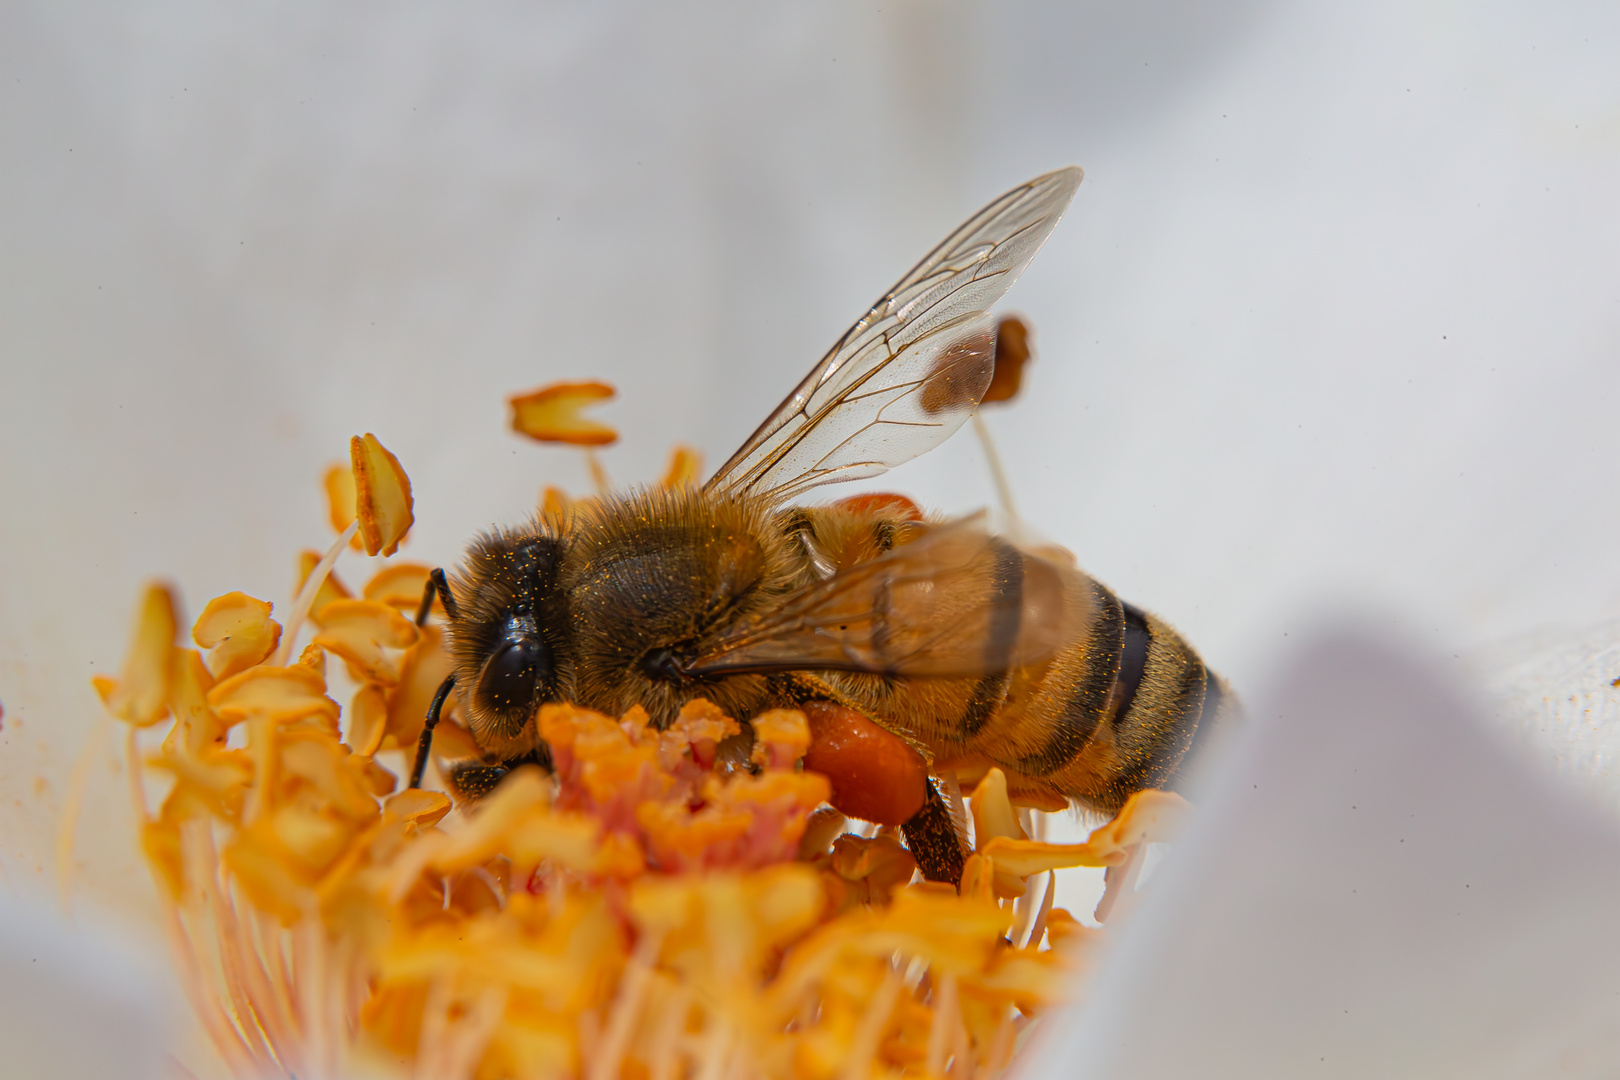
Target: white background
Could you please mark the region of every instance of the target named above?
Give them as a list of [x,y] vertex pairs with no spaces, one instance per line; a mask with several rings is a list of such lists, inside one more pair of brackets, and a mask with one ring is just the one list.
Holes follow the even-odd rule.
[[[990,414],[1026,518],[1128,599],[1164,614],[1241,690],[1262,680],[1282,642],[1329,609],[1369,610],[1440,656],[1546,624],[1582,625],[1620,610],[1620,8],[1604,3],[1006,3],[821,4],[6,4],[0,11],[0,873],[14,890],[44,889],[65,779],[97,709],[87,677],[118,669],[140,583],[158,574],[179,584],[190,612],[230,588],[282,602],[298,549],[329,542],[316,480],[355,432],[375,431],[412,475],[419,524],[405,555],[447,563],[474,530],[523,517],[543,482],[585,487],[581,461],[504,433],[504,395],[564,377],[605,377],[622,395],[599,414],[624,434],[605,459],[617,480],[651,480],[676,440],[721,460],[867,304],[961,218],[1015,182],[1068,162],[1088,169],[1075,206],[1008,302],[1032,320],[1039,355],[1020,402]],[[117,811],[125,800],[109,759],[97,761],[78,871],[91,897],[138,915],[151,901]],[[885,480],[941,509],[968,510],[992,498],[978,449],[966,435]],[[353,585],[370,572],[353,556],[338,569]]]

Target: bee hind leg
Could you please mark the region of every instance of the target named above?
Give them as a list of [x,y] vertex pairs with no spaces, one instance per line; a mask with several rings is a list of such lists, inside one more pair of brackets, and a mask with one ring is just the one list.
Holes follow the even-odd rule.
[[965,865],[963,849],[948,808],[935,783],[929,780],[923,808],[900,827],[902,836],[925,879],[959,886]]

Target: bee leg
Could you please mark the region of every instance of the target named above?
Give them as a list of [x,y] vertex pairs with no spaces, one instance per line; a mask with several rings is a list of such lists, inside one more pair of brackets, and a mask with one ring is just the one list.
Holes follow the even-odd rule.
[[449,771],[449,785],[458,801],[475,801],[488,795],[512,771],[524,765],[535,764],[549,773],[555,771],[548,746],[543,743],[520,757],[495,764],[468,761],[452,766]]
[[716,745],[713,769],[719,773],[730,773],[740,771],[745,771],[756,775],[764,770],[750,760],[756,739],[752,724],[744,724],[738,734],[725,737]]
[[423,594],[415,619],[415,625],[419,627],[424,626],[436,595],[440,598],[447,616],[454,622],[458,617],[456,601],[448,586],[444,570],[438,567],[431,572],[424,587]]
[[510,770],[503,765],[487,765],[471,762],[454,765],[449,771],[449,785],[458,801],[476,801],[485,797],[503,780]]
[[554,773],[555,769],[549,746],[542,741],[536,747],[517,758],[509,759],[502,763],[502,767],[509,771],[526,764],[535,764],[548,773]]
[[926,880],[959,885],[965,865],[964,854],[947,806],[934,783],[930,779],[923,808],[900,827],[901,833]]
[[455,678],[452,674],[442,682],[435,694],[426,715],[424,726],[421,733],[409,784],[409,788],[419,788],[424,774],[432,743],[434,729],[439,721],[445,702],[455,685]]

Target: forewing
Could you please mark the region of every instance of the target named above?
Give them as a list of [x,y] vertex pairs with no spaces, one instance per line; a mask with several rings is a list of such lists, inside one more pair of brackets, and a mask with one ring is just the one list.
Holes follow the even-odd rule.
[[712,491],[747,493],[781,501],[817,485],[872,476],[927,451],[948,437],[970,416],[988,385],[993,369],[994,327],[986,311],[1007,291],[1054,228],[1082,179],[1081,169],[1072,166],[1036,178],[993,201],[947,237],[850,328],[820,362],[705,486]]
[[801,588],[769,612],[739,623],[685,666],[690,675],[803,670],[846,670],[905,677],[982,675],[1048,659],[1065,643],[1077,639],[1090,618],[1093,601],[1078,572],[1058,554],[1036,554],[987,533],[981,515],[936,527],[882,556]]

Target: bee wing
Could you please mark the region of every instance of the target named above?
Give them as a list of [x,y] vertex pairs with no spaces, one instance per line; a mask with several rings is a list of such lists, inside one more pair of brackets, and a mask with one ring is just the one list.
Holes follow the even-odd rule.
[[798,670],[847,670],[898,676],[970,676],[996,673],[1049,658],[1067,642],[1077,639],[1096,602],[1076,569],[1057,552],[1038,554],[987,533],[983,514],[930,528],[878,558],[801,587],[771,610],[736,624],[684,667],[691,676]]
[[1082,170],[1072,166],[1040,176],[994,200],[947,237],[852,326],[796,388],[705,485],[709,491],[748,493],[780,502],[814,486],[875,475],[930,450],[954,432],[977,407],[993,372],[994,326],[986,311],[1008,290],[1052,231],[1082,180]]

